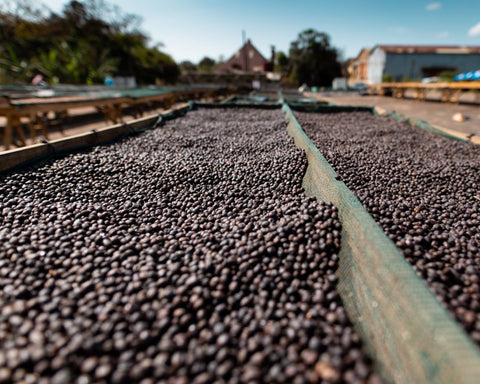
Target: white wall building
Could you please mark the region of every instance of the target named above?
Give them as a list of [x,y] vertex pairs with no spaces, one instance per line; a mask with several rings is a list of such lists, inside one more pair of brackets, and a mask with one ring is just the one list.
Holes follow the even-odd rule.
[[384,75],[388,74],[392,76],[395,81],[399,82],[405,79],[414,80],[419,80],[425,77],[437,76],[444,71],[462,72],[474,70],[480,68],[480,46],[467,47],[459,46],[411,46],[389,45],[377,45],[371,50],[368,68],[368,83],[381,83]]

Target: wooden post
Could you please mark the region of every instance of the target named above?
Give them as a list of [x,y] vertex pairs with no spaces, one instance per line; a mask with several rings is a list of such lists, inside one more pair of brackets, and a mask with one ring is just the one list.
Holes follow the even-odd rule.
[[458,103],[459,101],[460,96],[461,92],[461,89],[454,89],[456,90],[451,90],[449,101],[452,103]]
[[4,139],[4,143],[6,150],[10,149],[13,140],[12,136],[14,127],[18,137],[23,146],[27,145],[26,144],[26,140],[21,124],[20,116],[19,116],[13,112],[9,112],[7,115],[7,123],[5,129]]
[[10,149],[11,144],[12,140],[12,121],[11,114],[7,114],[6,119],[7,117],[7,122],[5,127],[4,138],[3,137],[4,145],[6,150]]
[[30,139],[32,144],[35,143],[36,137],[36,126],[37,114],[35,113],[31,113],[29,119],[28,130],[29,128]]
[[450,99],[450,93],[451,95],[450,89],[446,88],[442,90],[442,96],[441,98],[442,102],[448,102]]

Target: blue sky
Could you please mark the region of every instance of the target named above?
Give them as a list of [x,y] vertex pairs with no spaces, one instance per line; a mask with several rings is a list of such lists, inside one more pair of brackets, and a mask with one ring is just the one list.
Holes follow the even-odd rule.
[[[115,0],[116,4],[125,12],[137,14],[143,18],[142,30],[150,36],[153,43],[160,42],[164,44],[163,50],[171,55],[176,61],[189,60],[197,63],[205,55],[217,60],[221,57],[228,59],[242,44],[243,29],[255,45],[268,59],[270,55],[270,45],[274,45],[278,51],[288,51],[291,42],[295,40],[300,32],[310,27],[330,35],[332,45],[339,49],[346,58],[356,56],[362,48],[382,44],[453,45],[480,45],[480,0],[423,1],[413,0],[394,1],[382,0],[227,0]],[[53,10],[59,13],[67,1],[59,0],[40,0]]]

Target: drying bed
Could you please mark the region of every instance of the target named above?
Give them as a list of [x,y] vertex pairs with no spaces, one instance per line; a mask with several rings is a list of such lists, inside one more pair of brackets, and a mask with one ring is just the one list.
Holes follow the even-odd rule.
[[309,114],[298,112],[297,117],[303,128],[344,182],[356,195],[369,212],[410,262],[419,276],[423,278],[438,298],[462,325],[476,343],[480,345],[480,147],[473,144],[446,139],[387,117],[376,117],[367,112],[332,114]]
[[[388,381],[399,382],[476,383],[480,381],[480,350],[440,304],[418,276],[399,250],[369,214],[358,199],[307,136],[288,105],[282,105],[288,121],[287,131],[294,139],[297,146],[305,151],[308,161],[308,166],[303,182],[306,193],[326,201],[331,201],[337,206],[342,226],[338,290],[343,300],[345,307],[376,363],[377,368]],[[322,107],[312,109],[322,113],[359,111],[355,108],[338,108],[332,106],[326,109]],[[372,108],[363,108],[372,114]]]
[[307,160],[286,135],[284,116],[279,110],[240,109],[202,109],[165,123],[161,128],[106,146],[98,147],[3,175],[0,184],[0,345],[0,381],[7,382],[154,382],[159,379],[174,382],[346,382],[379,382],[362,350],[359,338],[350,324],[336,290],[341,227],[335,206],[306,197],[301,186]]

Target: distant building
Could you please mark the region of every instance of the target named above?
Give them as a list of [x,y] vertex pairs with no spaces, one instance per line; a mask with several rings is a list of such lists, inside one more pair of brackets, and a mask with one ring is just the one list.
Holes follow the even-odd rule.
[[368,68],[371,50],[371,48],[363,48],[355,59],[350,60],[348,68],[349,78],[349,84],[353,84],[361,82],[362,83],[368,83]]
[[232,57],[225,62],[219,65],[216,69],[216,71],[221,72],[263,72],[268,64],[268,62],[260,52],[253,45],[249,39]]
[[463,72],[480,68],[480,46],[416,46],[394,45],[376,45],[371,51],[369,55],[368,68],[368,74],[367,78],[369,83],[380,83],[385,74],[391,75],[395,81],[399,82],[405,79],[416,80],[427,77],[437,76],[444,71],[448,71]]

